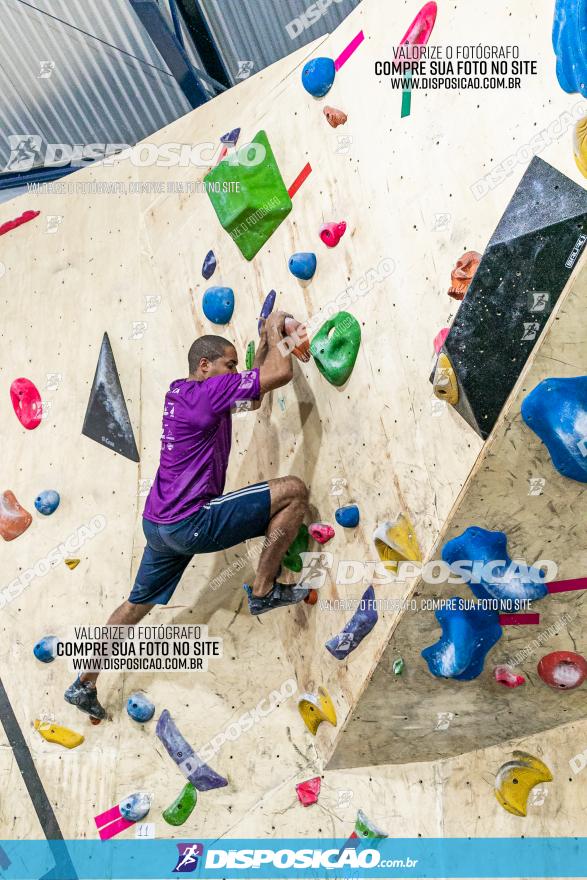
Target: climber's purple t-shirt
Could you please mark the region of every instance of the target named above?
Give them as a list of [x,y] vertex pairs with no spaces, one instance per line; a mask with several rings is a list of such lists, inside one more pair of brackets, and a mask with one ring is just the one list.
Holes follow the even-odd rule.
[[144,518],[156,523],[170,523],[179,521],[193,514],[211,499],[220,496],[223,492],[231,445],[231,419],[230,408],[239,400],[257,400],[260,395],[259,368],[239,373],[227,373],[201,381],[182,379],[172,382],[165,398],[161,443],[160,464],[144,510]]

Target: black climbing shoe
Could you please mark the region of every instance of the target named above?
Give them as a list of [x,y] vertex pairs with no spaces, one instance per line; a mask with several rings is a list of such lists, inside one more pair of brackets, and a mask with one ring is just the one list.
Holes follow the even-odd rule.
[[247,593],[250,613],[256,616],[277,608],[299,603],[307,597],[310,591],[308,588],[296,586],[297,585],[290,586],[276,582],[271,590],[264,597],[257,597],[253,595],[251,586],[247,584],[242,585]]
[[106,716],[106,712],[99,702],[97,696],[97,690],[94,684],[81,682],[79,676],[74,683],[67,689],[64,695],[64,699],[69,703],[75,706],[81,711],[89,715],[93,718],[103,720]]

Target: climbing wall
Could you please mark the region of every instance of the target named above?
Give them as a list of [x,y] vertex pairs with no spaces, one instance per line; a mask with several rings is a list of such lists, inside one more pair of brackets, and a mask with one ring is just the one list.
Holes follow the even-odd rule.
[[[548,495],[527,498],[528,468],[548,464],[537,438],[521,433],[518,392],[513,391],[488,445],[462,417],[431,394],[432,339],[457,311],[446,293],[455,259],[468,249],[483,252],[530,159],[532,136],[558,119],[557,133],[540,151],[543,159],[580,184],[569,141],[578,97],[562,93],[556,82],[549,33],[551,2],[533,0],[478,9],[462,0],[439,10],[432,43],[470,44],[473,34],[499,46],[517,35],[522,55],[540,58],[538,75],[526,78],[520,91],[414,91],[410,114],[401,118],[401,95],[374,71],[374,61],[388,59],[418,10],[413,4],[365,0],[333,35],[291,56],[150,137],[150,145],[218,143],[220,136],[239,125],[241,144],[265,130],[287,187],[309,162],[312,170],[293,198],[292,211],[250,263],[220,226],[207,194],[186,189],[202,181],[209,168],[137,165],[124,156],[66,177],[66,192],[32,194],[2,206],[1,223],[34,208],[41,215],[0,238],[2,331],[0,411],[5,434],[0,481],[34,517],[29,530],[2,548],[2,720],[11,751],[2,748],[1,775],[14,794],[0,805],[4,835],[35,838],[60,830],[66,838],[96,837],[95,818],[135,790],[153,792],[150,817],[160,838],[178,835],[161,817],[185,782],[155,736],[155,721],[166,708],[196,750],[230,728],[274,693],[296,692],[244,731],[228,737],[210,764],[230,781],[227,787],[202,794],[181,836],[348,834],[359,806],[379,825],[412,835],[419,815],[418,832],[431,836],[461,832],[463,780],[472,781],[466,805],[481,817],[477,833],[508,835],[520,832],[490,794],[494,772],[512,753],[506,739],[520,736],[521,726],[485,722],[496,698],[478,682],[461,689],[427,675],[416,649],[430,643],[424,617],[404,618],[390,605],[361,646],[343,663],[324,650],[324,641],[341,630],[351,614],[336,600],[359,599],[373,576],[366,568],[350,583],[336,582],[342,564],[377,560],[370,536],[378,524],[404,514],[411,522],[424,557],[470,522],[507,531],[513,550],[538,556],[545,542],[564,537],[570,577],[580,562],[568,518],[573,505],[579,523],[581,494],[548,472]],[[211,283],[233,287],[236,303],[231,323],[220,331],[235,343],[242,364],[267,292],[277,291],[276,305],[304,319],[326,318],[343,307],[361,323],[362,341],[352,376],[342,388],[328,384],[313,363],[295,365],[294,382],[269,396],[260,412],[235,416],[233,450],[226,489],[294,473],[310,486],[311,519],[333,522],[336,508],[356,502],[362,515],[357,529],[338,527],[327,549],[333,556],[318,603],[251,618],[241,586],[253,571],[244,547],[193,561],[168,607],[155,610],[147,622],[208,624],[210,635],[223,638],[223,656],[205,672],[104,674],[99,692],[112,719],[94,727],[61,699],[73,676],[64,659],[41,665],[31,649],[44,634],[66,638],[72,625],[101,624],[130,591],[143,547],[141,510],[158,461],[163,396],[171,380],[185,375],[187,350],[196,336],[217,330],[203,315],[201,263],[211,247],[219,263]],[[402,748],[387,748],[390,718],[405,711],[391,703],[393,691],[376,703],[383,752],[377,754],[375,724],[369,724],[369,752],[334,760],[334,767],[363,767],[356,771],[325,771],[321,812],[304,811],[295,798],[294,783],[321,773],[375,668],[365,700],[393,658],[384,649],[393,632],[393,650],[408,661],[400,689],[419,706],[432,701],[430,727],[421,714],[396,729]],[[80,433],[104,333],[108,333],[140,459],[136,464]],[[561,321],[531,351],[522,381],[549,375],[548,358],[569,376],[585,370],[579,354],[581,266],[561,302]],[[559,780],[569,750],[581,751],[585,729],[578,721],[534,741],[532,735],[567,720],[552,695],[537,694],[546,723],[523,722],[521,747],[542,755]],[[365,37],[338,73],[328,97],[318,102],[301,87],[301,66],[317,54],[336,58],[362,30]],[[41,390],[44,416],[38,428],[28,432],[14,416],[8,389],[16,377],[27,377]],[[334,701],[339,726],[320,725],[316,738],[305,728],[296,706],[298,695],[324,685]],[[454,714],[474,687],[477,710],[452,746],[432,739],[437,705]],[[555,815],[569,815],[577,806],[569,789],[559,788],[526,833],[556,832]],[[84,735],[84,743],[70,751],[41,739],[32,724],[45,716]],[[302,285],[288,272],[288,258],[297,251],[316,251],[319,267],[310,283]],[[156,704],[155,720],[139,726],[125,714],[126,698],[140,689]],[[327,249],[317,235],[322,223],[343,220],[348,228],[337,248]],[[36,514],[33,501],[46,488],[59,491],[62,503],[50,518]],[[402,600],[415,586],[411,580],[377,588],[378,599]],[[331,129],[322,112],[327,102],[348,114],[346,125]],[[518,154],[498,184],[478,185],[490,170]],[[246,564],[214,590],[216,579],[241,558]],[[511,476],[513,448],[520,457],[520,475]],[[413,763],[456,755],[448,763]],[[351,720],[338,749],[354,734]],[[81,559],[71,571],[64,557]]]

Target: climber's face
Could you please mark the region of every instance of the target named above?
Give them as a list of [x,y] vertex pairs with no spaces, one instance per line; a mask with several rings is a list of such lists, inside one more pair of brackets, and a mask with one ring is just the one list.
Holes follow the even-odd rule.
[[228,373],[236,373],[238,364],[238,356],[234,347],[231,345],[225,347],[223,355],[212,361],[202,358],[200,362],[200,369],[206,379],[215,376]]

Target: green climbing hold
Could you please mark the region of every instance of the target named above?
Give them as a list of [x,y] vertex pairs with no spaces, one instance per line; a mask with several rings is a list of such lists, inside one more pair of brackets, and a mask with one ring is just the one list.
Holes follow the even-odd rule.
[[285,567],[295,572],[300,572],[303,567],[303,561],[300,554],[308,551],[309,541],[309,533],[307,525],[302,523],[294,540],[283,558],[282,563]]
[[350,376],[356,360],[361,340],[361,332],[360,325],[354,317],[347,312],[341,311],[326,321],[311,341],[310,349],[319,370],[330,383],[336,386],[342,386]]
[[188,819],[196,805],[197,799],[197,792],[195,786],[189,781],[174,802],[162,813],[164,820],[169,824],[175,826],[181,825]]
[[247,348],[245,358],[245,364],[247,371],[252,369],[255,357],[255,344],[254,340],[249,342]]
[[251,260],[291,211],[292,203],[265,131],[260,131],[251,142],[228,156],[206,175],[207,192],[221,225],[231,236],[246,259]]
[[396,659],[393,663],[392,669],[395,675],[400,675],[403,671],[406,666],[402,657]]

